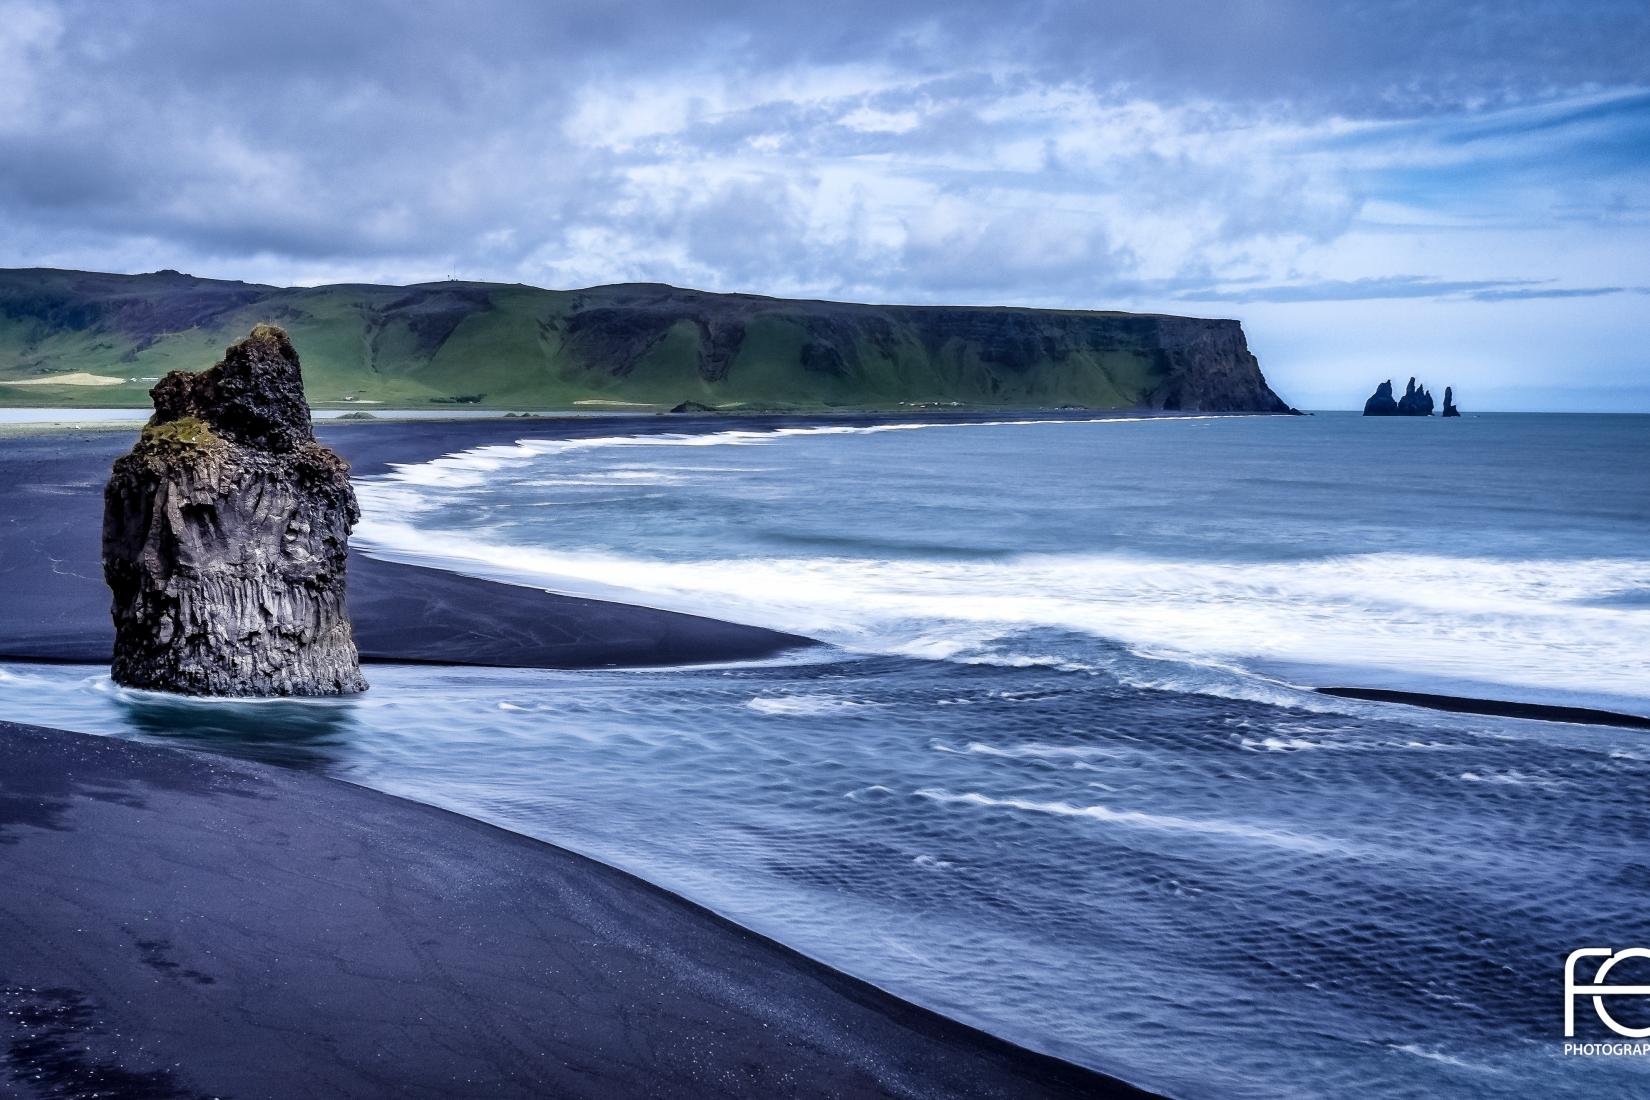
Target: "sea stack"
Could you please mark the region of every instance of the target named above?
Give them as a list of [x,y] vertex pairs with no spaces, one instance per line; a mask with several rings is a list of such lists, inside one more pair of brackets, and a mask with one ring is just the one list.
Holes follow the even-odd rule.
[[1398,414],[1398,405],[1393,396],[1392,382],[1388,380],[1379,384],[1375,392],[1366,402],[1363,415],[1368,416],[1393,416]]
[[1424,386],[1417,386],[1416,379],[1412,376],[1409,380],[1404,397],[1397,401],[1398,414],[1405,416],[1431,416],[1434,409],[1434,399]]
[[1459,417],[1461,414],[1459,410],[1455,405],[1453,401],[1453,391],[1451,387],[1446,386],[1443,408],[1441,415],[1443,417]]
[[1363,416],[1432,416],[1434,408],[1434,399],[1424,386],[1419,386],[1415,378],[1410,377],[1403,397],[1395,399],[1393,395],[1393,386],[1390,380],[1380,383],[1364,406]]
[[116,631],[112,678],[122,685],[194,695],[235,696],[321,696],[365,691],[345,601],[346,540],[360,514],[344,461],[314,438],[298,357],[283,329],[259,324],[247,338],[228,348],[222,361],[200,374],[174,370],[150,391],[156,410],[133,449],[116,461],[105,494],[103,557]]

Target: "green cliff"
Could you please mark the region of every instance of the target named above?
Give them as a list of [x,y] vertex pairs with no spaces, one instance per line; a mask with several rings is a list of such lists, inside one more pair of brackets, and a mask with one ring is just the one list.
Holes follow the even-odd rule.
[[670,407],[686,401],[713,407],[890,408],[919,404],[1282,412],[1288,408],[1268,387],[1236,321],[1138,314],[990,307],[878,306],[705,293],[654,284],[625,284],[570,291],[458,281],[405,286],[345,285],[292,289],[198,278],[169,271],[129,276],[40,269],[0,270],[0,405],[148,405],[148,387],[170,370],[214,362],[226,345],[261,321],[286,328],[302,355],[307,390],[315,403],[373,402],[402,407],[458,404],[504,408],[558,408],[605,403]]

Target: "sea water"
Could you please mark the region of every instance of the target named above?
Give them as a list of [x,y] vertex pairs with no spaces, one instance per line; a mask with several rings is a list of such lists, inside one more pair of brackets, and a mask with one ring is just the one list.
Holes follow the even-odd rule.
[[[1444,713],[1326,698],[1313,685],[1383,687],[1650,712],[1650,417],[1496,415],[1424,421],[1322,417],[839,427],[557,440],[532,436],[363,479],[359,545],[374,554],[529,585],[806,633],[831,646],[741,666],[580,672],[372,667],[373,692],[355,700],[242,704],[186,702],[112,688],[98,670],[10,666],[0,676],[0,706],[17,719],[241,753],[332,774],[469,813],[620,865],[879,986],[1012,1039],[1177,1096],[1641,1095],[1650,1088],[1650,1057],[1564,1054],[1563,958],[1576,947],[1650,945],[1650,733]],[[1615,1039],[1580,1001],[1578,1039]],[[1614,1014],[1626,1025],[1650,1021],[1623,998]]]

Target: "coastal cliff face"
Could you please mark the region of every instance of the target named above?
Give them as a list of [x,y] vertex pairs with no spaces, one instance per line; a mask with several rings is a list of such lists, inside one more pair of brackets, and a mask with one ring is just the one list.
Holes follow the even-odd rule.
[[655,355],[673,343],[692,371],[678,385],[712,387],[788,363],[803,377],[792,389],[848,404],[856,394],[890,403],[952,400],[967,404],[1052,404],[1064,399],[1083,405],[1191,411],[1289,412],[1289,407],[1269,389],[1238,322],[1154,315],[977,307],[879,306],[823,302],[794,302],[743,295],[712,295],[665,286],[599,288],[606,305],[580,302],[562,326],[563,344],[579,361],[603,363],[621,379],[656,370]]
[[1155,354],[1166,378],[1149,395],[1150,407],[1168,410],[1195,411],[1244,411],[1282,413],[1294,411],[1269,388],[1238,321],[1224,320],[1204,321],[1180,318],[1158,317]]
[[169,374],[152,391],[156,411],[131,452],[116,460],[105,494],[103,554],[116,631],[113,679],[122,685],[197,695],[256,696],[341,694],[365,690],[345,604],[347,537],[359,514],[345,462],[314,439],[298,357],[282,329],[261,324],[207,372]]
[[166,370],[191,365],[260,318],[275,318],[305,348],[307,389],[312,400],[529,408],[608,403],[765,409],[892,409],[911,406],[1141,408],[1214,412],[1286,412],[1288,406],[1270,389],[1237,321],[1099,311],[980,307],[872,305],[709,293],[655,284],[624,284],[569,291],[459,281],[402,287],[357,285],[288,289],[200,279],[172,272],[127,276],[39,270],[0,271],[0,403],[129,403]]

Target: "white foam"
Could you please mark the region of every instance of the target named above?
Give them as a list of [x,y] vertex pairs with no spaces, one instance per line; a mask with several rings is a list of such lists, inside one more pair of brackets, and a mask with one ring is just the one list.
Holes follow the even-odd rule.
[[1001,798],[974,792],[953,793],[926,787],[913,792],[916,796],[940,803],[963,804],[1093,820],[1152,830],[1200,834],[1208,836],[1232,838],[1299,850],[1317,852],[1346,851],[1346,846],[1325,840],[1236,822],[1190,819],[1177,816],[1115,810],[1103,805],[1082,806],[1062,801],[1040,801],[1013,797]]
[[115,683],[109,674],[102,674],[82,679],[78,685],[81,689],[119,699],[143,703],[157,703],[172,707],[206,710],[235,710],[254,707],[281,710],[303,709],[315,711],[349,709],[363,704],[356,696],[230,696],[186,695],[165,691],[125,686]]
[[1320,750],[1363,751],[1397,749],[1419,751],[1447,751],[1459,749],[1462,745],[1442,742],[1394,741],[1342,735],[1317,739],[1295,736],[1269,736],[1258,738],[1243,737],[1239,739],[1239,746],[1247,751],[1284,753]]
[[781,716],[811,716],[876,707],[875,703],[827,695],[780,695],[755,697],[746,703],[747,707],[760,713]]
[[913,430],[951,430],[1022,425],[1109,424],[1179,421],[1230,418],[1211,414],[1172,417],[1111,417],[1100,420],[1070,419],[1026,419],[961,422],[905,422],[862,425],[824,425],[763,430],[732,430],[709,433],[655,433],[563,439],[523,438],[511,444],[487,445],[468,449],[420,463],[390,463],[390,474],[359,481],[357,488],[367,495],[378,495],[384,486],[403,485],[449,488],[483,487],[496,473],[546,456],[601,449],[638,448],[685,448],[765,446],[792,437],[877,434]]
[[934,741],[930,746],[936,751],[950,753],[980,755],[1001,758],[1059,761],[1064,760],[1086,760],[1100,758],[1116,758],[1123,755],[1120,750],[1098,746],[1072,746],[1054,745],[1032,742],[1004,746],[972,741],[960,748]]
[[1334,747],[1329,743],[1301,738],[1279,737],[1265,737],[1260,739],[1244,738],[1240,739],[1240,743],[1243,748],[1253,751],[1284,752],[1308,751]]
[[1394,1051],[1454,1067],[1481,1073],[1500,1074],[1501,1070],[1493,1066],[1472,1062],[1435,1050],[1413,1044],[1391,1045]]
[[1519,786],[1556,787],[1556,783],[1549,779],[1513,771],[1469,771],[1462,772],[1459,777],[1462,781],[1494,785]]
[[[1594,693],[1603,685],[1624,698],[1650,698],[1650,617],[1642,609],[1604,602],[1622,593],[1650,589],[1650,561],[1629,559],[1519,561],[1431,554],[1380,552],[1292,562],[1237,562],[1110,553],[1030,554],[987,560],[929,560],[844,556],[664,560],[648,556],[510,544],[530,531],[442,530],[418,521],[423,508],[483,490],[506,467],[546,479],[618,485],[677,476],[654,464],[616,464],[593,472],[532,464],[546,456],[598,449],[770,446],[785,438],[998,426],[1042,421],[1001,421],[990,424],[887,424],[519,441],[407,466],[359,485],[364,514],[355,543],[374,555],[577,595],[699,614],[806,635],[858,651],[1006,666],[1103,673],[1135,687],[1226,695],[1328,711],[1361,705],[1308,694],[1262,670],[1331,667],[1354,682],[1412,682],[1417,669],[1436,681],[1500,686],[1514,692]],[[1118,645],[1056,652],[1027,646],[1022,634],[1038,629],[1087,634]]]
[[866,796],[873,795],[881,797],[890,796],[896,793],[890,788],[880,784],[874,784],[847,792],[844,797],[857,802]]
[[[1296,563],[1232,563],[1144,558],[1115,554],[1025,555],[1007,560],[954,562],[832,557],[673,561],[506,545],[464,532],[424,530],[374,506],[355,535],[357,544],[375,555],[578,595],[695,613],[806,635],[856,650],[995,665],[1109,672],[1133,686],[1178,691],[1238,691],[1249,699],[1327,709],[1344,707],[1252,674],[1258,663],[1304,664],[1430,675],[1513,687],[1589,691],[1603,683],[1625,696],[1650,697],[1650,616],[1636,609],[1586,605],[1585,601],[1622,589],[1650,585],[1650,562],[1614,560],[1513,562],[1383,553]],[[1005,651],[994,642],[1027,628],[1050,628],[1105,637],[1132,649],[1138,659],[1119,662],[1103,654],[1086,661],[1034,651]],[[1392,587],[1391,576],[1406,576],[1412,583]]]
[[620,469],[574,474],[560,477],[538,478],[522,482],[527,485],[542,487],[595,487],[678,484],[685,480],[681,475],[662,471],[627,469]]

